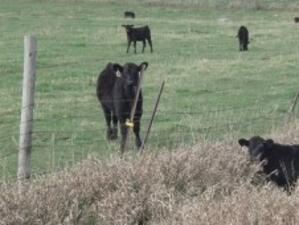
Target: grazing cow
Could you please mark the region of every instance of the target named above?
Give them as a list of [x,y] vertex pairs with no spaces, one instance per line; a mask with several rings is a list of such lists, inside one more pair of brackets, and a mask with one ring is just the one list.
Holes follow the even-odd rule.
[[262,164],[263,172],[267,175],[268,179],[274,182],[279,186],[283,187],[289,191],[291,187],[295,185],[299,174],[299,145],[284,145],[276,143],[271,139],[266,140],[258,136],[254,136],[248,140],[244,139],[239,139],[239,144],[248,148],[251,158],[258,161],[263,162]]
[[135,18],[135,13],[131,11],[125,11],[124,13],[124,17],[127,18]]
[[[107,125],[107,136],[108,140],[117,139],[117,124],[119,120],[120,130],[121,128],[121,152],[124,152],[125,141],[126,141],[128,129],[126,122],[129,118],[132,107],[136,94],[140,72],[148,67],[148,63],[143,61],[139,66],[133,63],[128,63],[123,66],[109,63],[106,67],[100,74],[97,83],[97,96],[102,106]],[[140,120],[142,116],[142,92],[140,91],[133,122],[133,128],[136,138],[136,144],[137,148],[141,147],[142,143],[139,132],[140,132]],[[112,117],[114,127],[111,129],[111,119]]]
[[247,27],[243,26],[241,26],[238,31],[238,33],[236,37],[238,37],[239,41],[239,50],[242,51],[246,51],[248,50],[249,38],[249,33]]
[[146,46],[146,40],[147,40],[150,46],[151,50],[152,53],[153,51],[150,28],[147,26],[142,27],[134,28],[134,25],[121,25],[126,29],[128,45],[127,50],[127,54],[129,51],[129,47],[130,49],[131,42],[134,42],[135,55],[136,53],[136,43],[137,41],[141,41],[143,42],[143,46],[142,53],[143,53]]
[[299,23],[299,17],[295,17],[294,19],[295,23]]

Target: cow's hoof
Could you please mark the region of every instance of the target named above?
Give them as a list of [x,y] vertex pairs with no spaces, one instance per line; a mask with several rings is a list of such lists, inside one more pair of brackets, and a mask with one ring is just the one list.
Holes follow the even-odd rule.
[[136,146],[138,150],[141,148],[142,144],[141,140],[136,139]]
[[108,131],[107,129],[107,135],[106,133],[107,137],[107,138],[110,142],[110,140],[113,140],[117,138],[117,134],[116,133],[116,138],[114,132],[113,133],[113,129],[109,129]]
[[112,129],[111,131],[110,140],[114,140],[118,138],[118,130],[116,129]]

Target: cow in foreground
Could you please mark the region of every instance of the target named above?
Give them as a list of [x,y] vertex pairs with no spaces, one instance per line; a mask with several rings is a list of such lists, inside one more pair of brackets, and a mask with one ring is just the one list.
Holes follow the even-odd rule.
[[246,146],[248,149],[250,157],[254,160],[257,160],[261,162],[263,171],[266,175],[268,179],[274,182],[279,186],[283,187],[289,191],[295,184],[297,180],[299,173],[299,145],[284,145],[276,143],[271,139],[266,140],[258,136],[254,136],[248,140],[243,138],[238,140],[241,146]]
[[127,18],[135,18],[135,13],[131,11],[125,11],[124,13],[124,17]]
[[249,32],[246,26],[241,26],[238,31],[237,38],[238,36],[239,42],[239,50],[242,51],[246,51],[248,50],[249,38]]
[[[127,120],[129,119],[134,99],[135,99],[140,73],[142,70],[146,70],[148,66],[148,62],[144,62],[139,65],[132,63],[128,63],[123,66],[116,64],[108,63],[105,69],[99,75],[97,83],[97,95],[98,99],[101,104],[104,114],[107,126],[107,139],[112,140],[117,138],[117,126],[119,121],[121,133],[121,144],[120,148],[122,153],[124,152],[126,137],[127,139],[128,128],[126,124]],[[141,147],[142,143],[139,132],[140,132],[140,120],[142,116],[142,90],[140,92],[133,121],[133,128],[136,138],[136,144],[137,148]],[[111,120],[113,120],[113,128],[111,125]]]
[[149,46],[150,44],[151,52],[153,52],[152,42],[151,37],[151,32],[149,27],[147,26],[135,28],[134,25],[122,25],[126,30],[128,44],[127,49],[127,54],[129,51],[129,49],[132,42],[134,43],[134,51],[136,55],[136,43],[137,41],[141,41],[143,42],[143,46],[142,53],[143,53],[146,46],[146,41],[147,39]]

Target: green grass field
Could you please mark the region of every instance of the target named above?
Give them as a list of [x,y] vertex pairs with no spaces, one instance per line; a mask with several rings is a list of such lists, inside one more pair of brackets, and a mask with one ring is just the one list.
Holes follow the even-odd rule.
[[[118,142],[108,143],[105,139],[105,126],[103,116],[95,95],[95,83],[98,75],[108,62],[126,63],[131,62],[138,64],[144,61],[150,62],[143,85],[144,99],[144,114],[142,122],[142,131],[143,137],[149,120],[151,111],[161,83],[165,79],[166,85],[148,145],[151,149],[174,148],[179,145],[186,144],[191,145],[199,139],[221,139],[231,135],[236,137],[270,133],[272,128],[281,126],[293,98],[298,90],[299,32],[299,25],[293,22],[293,17],[298,16],[293,10],[241,10],[213,8],[167,6],[163,4],[137,4],[129,1],[125,3],[88,1],[15,1],[1,0],[0,15],[0,144],[0,177],[15,176],[16,171],[23,59],[23,37],[27,34],[33,34],[38,40],[37,71],[34,117],[32,164],[34,174],[49,172],[72,164],[90,154],[98,154],[105,158],[118,149]],[[149,25],[151,27],[154,51],[152,55],[147,47],[145,53],[141,54],[141,43],[137,44],[138,54],[126,53],[126,36],[121,24]],[[240,25],[246,25],[250,30],[251,41],[248,53],[240,53],[235,35]],[[137,15],[137,20],[123,19],[123,11],[133,9]]]

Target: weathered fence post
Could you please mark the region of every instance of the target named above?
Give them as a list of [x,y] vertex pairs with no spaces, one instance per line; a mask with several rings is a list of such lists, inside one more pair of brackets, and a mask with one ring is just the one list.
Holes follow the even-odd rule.
[[22,102],[21,114],[20,129],[19,149],[18,160],[18,169],[17,173],[18,179],[30,178],[31,174],[31,144],[32,138],[33,116],[34,96],[36,68],[35,65],[36,63],[37,43],[35,38],[30,36],[24,36],[24,62],[23,79]]

